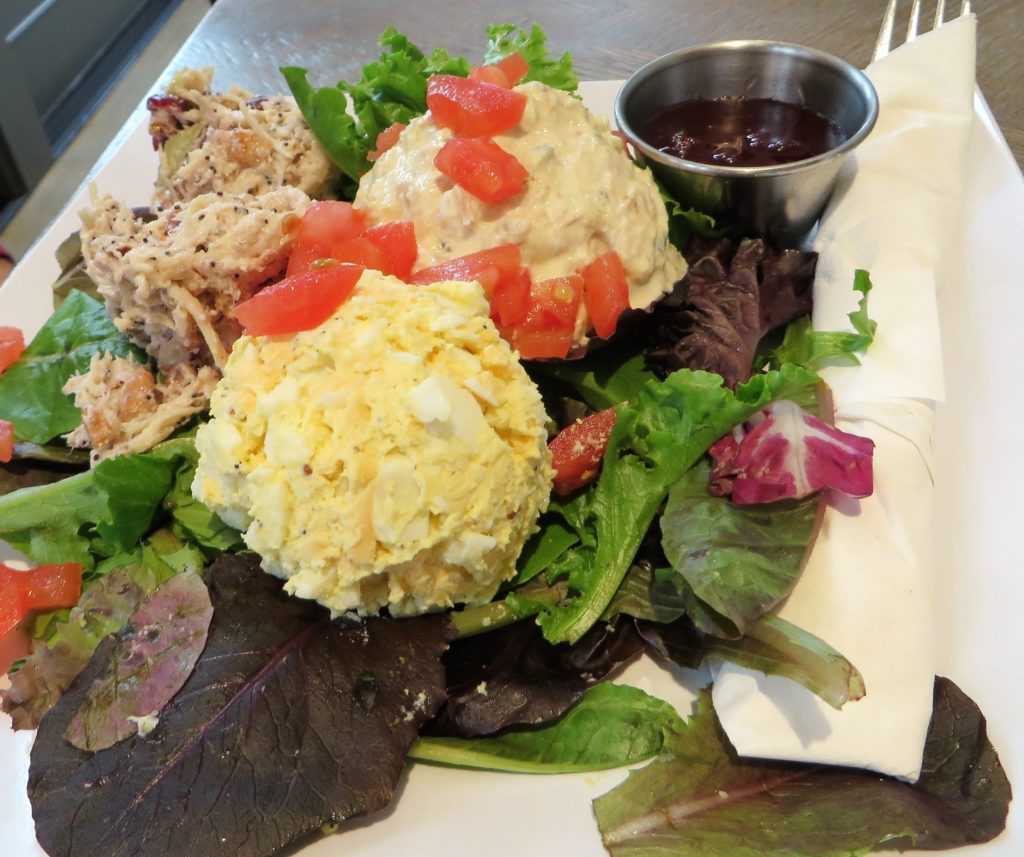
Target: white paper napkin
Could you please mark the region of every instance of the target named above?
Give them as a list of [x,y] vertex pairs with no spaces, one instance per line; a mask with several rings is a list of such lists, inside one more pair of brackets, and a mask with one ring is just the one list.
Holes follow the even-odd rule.
[[967,15],[894,51],[866,71],[880,94],[880,115],[875,129],[843,171],[837,194],[824,216],[815,245],[820,255],[814,295],[814,327],[821,330],[850,329],[846,315],[857,306],[851,287],[855,268],[869,268],[874,286],[868,312],[878,323],[876,338],[859,368],[832,368],[823,373],[833,390],[839,427],[875,440],[875,491],[869,499],[842,501],[830,508],[804,575],[779,614],[829,642],[855,664],[864,676],[868,695],[837,712],[794,682],[725,664],[715,666],[714,704],[729,738],[741,755],[857,766],[916,781],[931,711],[935,668],[931,588],[932,431],[934,403],[944,396],[936,296],[946,250],[960,221],[967,141],[973,117],[975,19]]

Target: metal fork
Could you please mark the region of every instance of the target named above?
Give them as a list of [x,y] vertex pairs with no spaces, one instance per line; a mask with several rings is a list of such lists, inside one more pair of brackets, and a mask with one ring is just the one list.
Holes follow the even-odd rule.
[[[872,61],[876,61],[887,55],[893,47],[892,42],[893,33],[899,0],[889,0],[883,19],[872,57]],[[905,38],[904,42],[908,43],[914,40],[919,34],[922,0],[913,0]],[[936,0],[936,5],[932,29],[936,29],[944,23],[945,9],[945,0]],[[968,14],[972,11],[970,0],[961,0],[960,15]]]

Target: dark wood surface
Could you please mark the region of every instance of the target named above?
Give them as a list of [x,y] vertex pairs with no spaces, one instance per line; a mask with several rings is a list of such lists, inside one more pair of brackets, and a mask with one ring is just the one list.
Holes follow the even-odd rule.
[[[492,22],[542,23],[553,49],[571,51],[581,79],[621,78],[659,54],[695,43],[734,38],[769,38],[802,43],[834,53],[862,67],[869,62],[886,0],[636,0],[632,2],[525,0],[512,4],[481,0],[310,0],[295,5],[279,0],[218,0],[172,65],[215,65],[219,87],[236,82],[253,91],[276,92],[284,87],[276,67],[296,63],[310,68],[313,81],[323,84],[358,75],[362,65],[380,54],[376,39],[386,27],[395,26],[424,48],[441,47],[476,59],[482,54],[484,26]],[[979,19],[978,82],[1016,158],[1024,165],[1024,0],[976,0],[975,9]],[[909,16],[910,0],[902,0],[901,23]],[[924,0],[925,15],[930,22],[934,0]],[[959,7],[957,0],[947,0],[949,8]]]

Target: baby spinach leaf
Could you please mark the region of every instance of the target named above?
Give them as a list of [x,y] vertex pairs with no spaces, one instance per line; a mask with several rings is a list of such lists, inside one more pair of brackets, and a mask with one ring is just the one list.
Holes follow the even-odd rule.
[[937,850],[988,841],[1004,829],[1011,787],[986,733],[984,717],[973,702],[948,679],[936,679],[934,709],[926,744],[922,776],[916,785],[850,768],[754,761],[737,758],[719,726],[706,691],[701,697],[696,713],[668,742],[666,753],[642,769],[632,772],[624,783],[593,802],[604,845],[613,856],[762,857],[769,854],[790,857],[847,857],[864,854],[880,846]]
[[554,723],[542,728],[507,731],[497,736],[468,739],[435,737],[422,738],[413,745],[409,756],[416,760],[452,766],[504,771],[539,773],[562,773],[601,770],[641,761],[659,753],[669,731],[684,728],[680,717],[672,706],[633,687],[605,682],[592,687],[580,700]]
[[445,697],[441,657],[454,631],[445,615],[343,622],[316,604],[287,596],[277,580],[261,571],[255,559],[229,556],[216,561],[207,575],[214,612],[206,647],[190,678],[161,714],[155,730],[146,738],[135,736],[97,753],[82,752],[62,737],[96,677],[104,671],[114,652],[113,639],[107,637],[86,669],[41,724],[32,752],[28,786],[39,841],[52,857],[90,852],[115,857],[143,854],[230,854],[242,857],[266,857],[326,825],[382,808],[389,802],[419,728]]
[[43,444],[76,428],[82,418],[71,397],[61,391],[68,378],[86,371],[93,355],[107,353],[143,361],[144,357],[113,325],[102,303],[75,289],[47,321],[17,361],[0,376],[0,417],[15,424],[15,439]]

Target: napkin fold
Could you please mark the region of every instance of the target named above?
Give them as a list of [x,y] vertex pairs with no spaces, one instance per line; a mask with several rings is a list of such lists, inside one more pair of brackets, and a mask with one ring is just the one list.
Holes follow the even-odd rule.
[[814,246],[820,254],[814,291],[814,328],[822,330],[850,329],[847,314],[857,307],[852,285],[855,268],[868,268],[873,284],[868,312],[878,323],[876,338],[859,368],[831,368],[821,373],[832,388],[838,427],[875,440],[874,495],[862,500],[842,499],[829,508],[807,567],[780,615],[831,643],[862,672],[868,694],[836,711],[794,682],[723,663],[714,665],[713,702],[724,729],[740,755],[861,767],[913,781],[918,778],[931,710],[935,668],[931,586],[932,434],[935,403],[944,397],[937,298],[946,253],[960,220],[966,173],[966,152],[973,115],[976,21],[968,14],[898,49],[866,70],[879,93],[880,113],[875,129],[842,170],[837,191],[823,217]]

